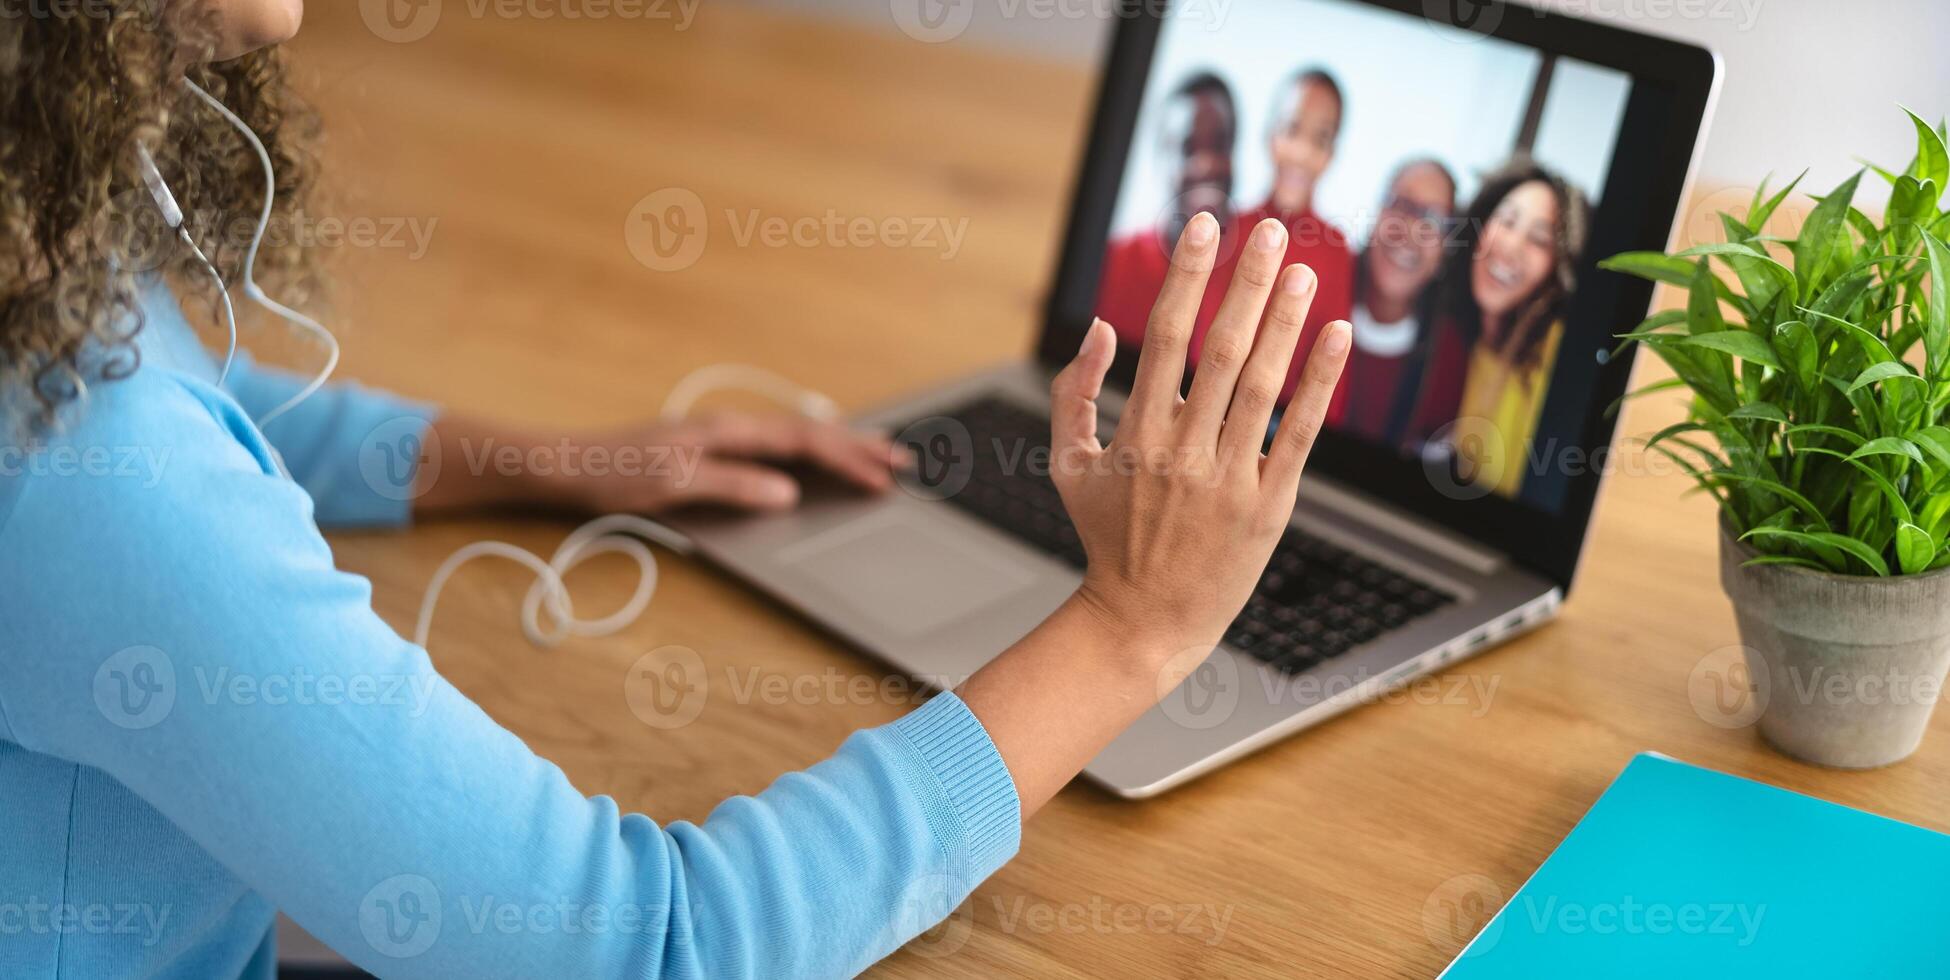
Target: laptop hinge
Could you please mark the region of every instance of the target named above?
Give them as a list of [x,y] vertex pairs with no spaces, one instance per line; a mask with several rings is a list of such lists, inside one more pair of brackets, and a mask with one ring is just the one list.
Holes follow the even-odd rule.
[[1376,501],[1325,476],[1309,473],[1301,484],[1302,499],[1348,515],[1407,543],[1421,548],[1484,575],[1492,574],[1508,563],[1506,556],[1422,519]]

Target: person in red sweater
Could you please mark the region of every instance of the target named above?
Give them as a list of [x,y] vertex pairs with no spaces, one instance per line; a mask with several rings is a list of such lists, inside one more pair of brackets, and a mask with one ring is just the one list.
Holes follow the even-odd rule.
[[[1163,151],[1172,155],[1171,186],[1172,197],[1158,225],[1114,239],[1107,249],[1097,303],[1098,315],[1112,325],[1121,344],[1136,346],[1141,342],[1153,301],[1163,285],[1172,250],[1189,219],[1203,210],[1214,215],[1221,228],[1220,259],[1222,263],[1235,253],[1238,237],[1232,225],[1233,163],[1237,131],[1235,102],[1229,86],[1214,73],[1200,72],[1183,81],[1166,100],[1162,140]],[[1217,304],[1211,301],[1201,311],[1199,329],[1203,330]],[[1216,290],[1208,289],[1208,301],[1224,294],[1224,279]]]
[[[1305,325],[1300,348],[1305,350],[1325,324],[1351,316],[1354,263],[1344,235],[1314,212],[1315,188],[1333,160],[1345,104],[1339,84],[1325,70],[1309,69],[1295,74],[1286,85],[1267,138],[1274,176],[1267,200],[1254,210],[1223,220],[1221,246],[1213,278],[1227,280],[1237,263],[1240,246],[1255,226],[1268,217],[1280,219],[1288,235],[1285,264],[1304,263],[1316,272],[1318,284],[1314,305]],[[1180,178],[1179,194],[1161,227],[1112,241],[1107,252],[1097,305],[1100,316],[1112,324],[1125,344],[1140,343],[1148,314],[1147,295],[1155,296],[1168,266],[1167,254],[1185,220],[1172,215],[1197,213],[1184,205],[1187,182]],[[1187,354],[1194,364],[1202,357],[1204,337],[1216,314],[1224,288],[1209,288],[1196,320]],[[1346,385],[1338,389],[1327,420],[1334,425],[1345,410]],[[1300,363],[1291,364],[1280,401],[1285,404],[1297,386]],[[1229,189],[1231,173],[1228,161],[1225,178]]]
[[1339,422],[1342,431],[1384,446],[1399,446],[1409,420],[1426,355],[1432,288],[1441,267],[1446,229],[1456,206],[1457,183],[1448,168],[1432,157],[1407,161],[1395,171],[1369,244],[1358,258],[1353,315],[1354,344],[1342,383],[1346,391],[1345,413]]

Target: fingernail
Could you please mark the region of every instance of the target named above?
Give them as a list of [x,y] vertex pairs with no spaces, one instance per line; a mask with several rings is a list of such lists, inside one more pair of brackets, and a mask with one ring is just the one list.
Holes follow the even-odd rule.
[[789,507],[796,503],[798,496],[798,487],[791,479],[781,479],[766,482],[760,495],[765,506]]
[[1269,251],[1283,247],[1286,234],[1284,227],[1277,221],[1272,219],[1267,219],[1258,226],[1254,233],[1254,244],[1256,248]]
[[1084,334],[1078,350],[1080,356],[1089,346],[1093,337],[1097,331],[1099,325],[1107,323],[1100,318],[1093,318],[1092,323],[1088,326]]
[[1285,292],[1292,295],[1300,295],[1313,288],[1316,277],[1310,268],[1304,265],[1297,265],[1290,268],[1283,281],[1283,287]]
[[1199,212],[1188,224],[1184,233],[1187,242],[1194,246],[1203,246],[1210,243],[1216,236],[1218,229],[1216,218],[1208,212]]
[[1329,325],[1327,335],[1324,341],[1324,346],[1327,353],[1337,355],[1344,353],[1350,345],[1351,337],[1351,329],[1346,322],[1337,321]]

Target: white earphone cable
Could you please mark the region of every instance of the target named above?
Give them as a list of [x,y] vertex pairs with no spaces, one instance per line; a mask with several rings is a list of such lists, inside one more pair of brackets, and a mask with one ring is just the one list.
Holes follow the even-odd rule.
[[[527,639],[538,647],[553,648],[569,636],[600,637],[620,632],[639,619],[653,598],[659,575],[655,556],[643,541],[653,542],[680,554],[690,554],[691,544],[687,537],[655,521],[632,514],[610,514],[587,522],[570,533],[547,561],[517,545],[495,540],[478,541],[458,549],[438,567],[425,590],[414,630],[413,643],[427,650],[434,613],[442,592],[452,575],[464,564],[480,557],[497,557],[524,564],[537,576],[524,597],[520,623]],[[743,365],[709,365],[684,376],[673,388],[658,416],[665,421],[679,420],[709,391],[740,387],[777,400],[813,418],[835,418],[839,412],[831,400],[767,370]],[[608,553],[622,554],[635,560],[641,572],[633,595],[614,613],[595,619],[578,618],[564,580],[568,572],[589,558]],[[542,622],[544,609],[552,623]]]
[[[327,358],[323,367],[300,391],[256,420],[260,428],[298,405],[318,391],[335,371],[340,357],[339,345],[334,335],[317,321],[272,299],[259,287],[254,277],[254,267],[272,216],[275,174],[271,159],[261,140],[242,119],[194,82],[186,78],[184,82],[187,88],[241,133],[258,158],[264,173],[265,191],[258,221],[246,254],[243,272],[243,288],[249,298],[292,324],[309,330],[327,350]],[[230,353],[226,357],[219,385],[226,378],[236,349],[235,315],[231,319]]]

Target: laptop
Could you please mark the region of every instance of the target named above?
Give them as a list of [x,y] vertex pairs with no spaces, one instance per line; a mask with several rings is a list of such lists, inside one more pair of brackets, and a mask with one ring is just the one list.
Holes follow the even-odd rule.
[[[922,390],[855,420],[894,433],[920,457],[899,491],[873,498],[809,490],[797,512],[759,518],[692,514],[678,521],[702,555],[924,684],[949,689],[1038,624],[1079,585],[1084,555],[1048,475],[1048,386],[1097,314],[1117,328],[1121,347],[1099,411],[1110,438],[1168,248],[1190,215],[1209,209],[1222,219],[1222,263],[1258,217],[1278,214],[1291,229],[1289,261],[1307,261],[1322,277],[1310,330],[1339,317],[1356,323],[1355,353],[1308,469],[1295,515],[1250,603],[1208,660],[1089,764],[1084,775],[1124,798],[1152,796],[1550,620],[1570,590],[1611,449],[1614,401],[1626,390],[1634,352],[1613,349],[1650,309],[1652,286],[1596,267],[1616,252],[1666,248],[1719,83],[1719,59],[1704,49],[1510,4],[1469,0],[1134,0],[1119,8],[1063,246],[1034,356]],[[1481,353],[1494,349],[1511,369],[1484,368]],[[1210,319],[1222,285],[1208,296],[1200,325]]]

